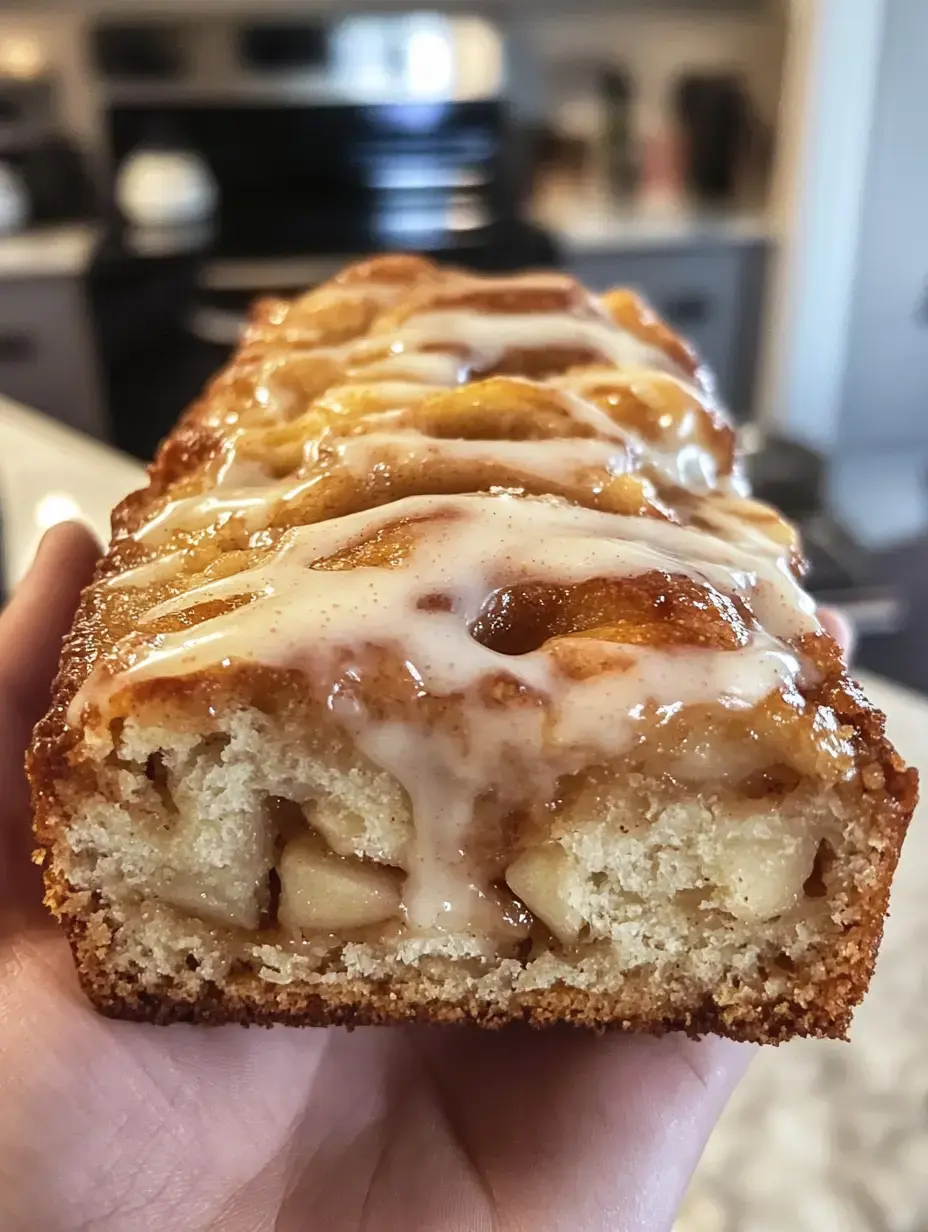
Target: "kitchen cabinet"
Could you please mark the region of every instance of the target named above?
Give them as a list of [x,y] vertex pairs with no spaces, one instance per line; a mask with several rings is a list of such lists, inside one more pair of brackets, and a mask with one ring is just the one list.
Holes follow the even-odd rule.
[[100,438],[104,430],[89,313],[81,280],[73,277],[25,277],[0,279],[0,394],[49,414],[62,423]]
[[766,245],[758,244],[720,244],[688,248],[572,253],[568,259],[568,270],[597,292],[623,284],[641,291],[668,322],[691,341],[714,372],[722,397],[738,419],[749,416],[757,355]]
[[[688,14],[696,19],[718,13],[762,13],[771,9],[771,0],[617,0],[578,0],[572,8],[580,14],[600,12],[607,9],[612,15],[618,10],[622,12],[639,12],[643,10],[650,14]],[[535,11],[552,11],[563,12],[563,4],[558,0],[536,0]],[[522,0],[497,0],[498,7],[504,10],[517,9]]]

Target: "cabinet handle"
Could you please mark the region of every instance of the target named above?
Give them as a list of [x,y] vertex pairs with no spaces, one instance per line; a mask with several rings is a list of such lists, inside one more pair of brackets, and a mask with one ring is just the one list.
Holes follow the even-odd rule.
[[691,328],[705,324],[711,317],[713,304],[711,297],[698,293],[684,294],[668,299],[664,303],[664,314],[672,324],[686,328]]
[[5,332],[0,332],[0,363],[12,363],[28,361],[35,358],[37,351],[37,346],[34,336],[23,331],[13,330]]

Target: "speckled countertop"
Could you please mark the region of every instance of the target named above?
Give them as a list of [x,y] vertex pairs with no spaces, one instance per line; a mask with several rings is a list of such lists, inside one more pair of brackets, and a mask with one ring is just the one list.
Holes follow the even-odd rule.
[[[928,800],[913,820],[894,886],[890,916],[870,994],[855,1016],[850,1044],[805,1040],[760,1052],[710,1140],[674,1232],[925,1232],[928,1227]],[[871,677],[862,678],[867,695],[888,714],[888,732],[904,757],[917,767],[928,767],[928,700]]]
[[533,220],[553,234],[567,257],[586,254],[632,252],[657,249],[670,251],[720,245],[739,245],[775,242],[775,230],[770,213],[759,206],[739,205],[713,211],[684,200],[621,202],[596,182],[553,176],[539,186],[533,198],[531,210]]

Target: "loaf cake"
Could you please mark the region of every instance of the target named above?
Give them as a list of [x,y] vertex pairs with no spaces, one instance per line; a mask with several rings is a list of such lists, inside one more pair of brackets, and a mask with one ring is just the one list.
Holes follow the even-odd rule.
[[51,711],[38,727],[28,762],[48,905],[65,927],[85,993],[104,1014],[163,1023],[561,1022],[776,1042],[798,1034],[842,1036],[871,976],[895,864],[916,797],[916,774],[903,766],[801,587],[802,551],[790,524],[748,495],[731,427],[699,358],[631,291],[594,296],[559,272],[488,278],[397,255],[364,262],[296,301],[259,303],[239,350],[160,449],[146,486],[114,511],[112,541],[67,638]]

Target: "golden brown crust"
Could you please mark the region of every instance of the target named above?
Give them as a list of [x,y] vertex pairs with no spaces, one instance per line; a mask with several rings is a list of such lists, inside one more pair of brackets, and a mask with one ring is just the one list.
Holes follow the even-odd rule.
[[[455,1003],[424,1001],[416,979],[384,986],[354,983],[272,986],[251,971],[189,999],[168,984],[156,993],[107,966],[108,931],[62,877],[51,856],[69,823],[60,785],[79,795],[82,764],[72,756],[80,736],[67,722],[67,708],[97,661],[133,624],[139,613],[131,592],[104,591],[94,584],[85,593],[64,651],[49,713],[38,726],[28,760],[40,854],[46,868],[47,904],[61,919],[75,955],[83,987],[99,1010],[115,1017],[161,1022],[321,1025],[411,1021],[474,1022],[493,1027],[516,1019],[539,1027],[557,1022],[632,1030],[710,1032],[774,1044],[793,1035],[844,1035],[852,1009],[866,990],[880,940],[891,880],[917,794],[917,773],[905,767],[884,736],[884,720],[848,677],[838,649],[825,635],[808,639],[801,648],[819,670],[818,684],[804,692],[807,706],[829,706],[853,735],[856,778],[871,816],[872,838],[880,847],[871,888],[855,919],[827,959],[783,1000],[740,996],[734,984],[696,1006],[663,1008],[632,985],[618,998],[558,986],[517,994],[502,1011],[474,998]],[[337,340],[362,336],[372,324],[370,304],[361,293],[356,313],[327,324],[309,302],[259,304],[242,350],[187,414],[158,452],[146,488],[129,496],[113,513],[113,542],[97,571],[97,582],[138,562],[139,546],[130,536],[162,502],[202,476],[222,449],[224,416],[241,414],[255,396],[256,367],[268,344],[294,348],[314,330],[334,329]],[[723,646],[739,633],[730,615],[722,619],[703,603],[688,601],[688,579],[644,576],[606,594],[559,595],[552,610],[551,591],[542,600],[519,600],[524,622],[514,637],[526,638],[526,620],[538,619],[541,640],[615,623],[617,602],[642,638]],[[485,289],[461,291],[448,274],[418,259],[389,258],[347,271],[340,281],[363,291],[371,279],[419,289],[416,301],[442,307],[479,297],[482,311],[521,311],[510,289],[501,300]],[[643,339],[661,346],[687,371],[696,374],[699,365],[689,348],[629,293],[616,293],[606,301],[618,321]],[[494,367],[496,373],[556,374],[589,355],[510,352]],[[160,698],[203,699],[213,687],[208,679],[155,681]],[[730,470],[734,442],[730,428],[707,412],[704,438]],[[585,292],[573,284],[554,293],[574,310],[583,310]],[[486,638],[514,636],[489,616]],[[773,707],[767,721],[799,725],[795,712],[779,715]],[[270,674],[283,690],[286,673]],[[411,310],[408,302],[395,311],[398,319]],[[219,692],[228,687],[227,678],[213,683]],[[657,500],[648,513],[664,516]],[[639,429],[649,418],[639,407]]]
[[[698,1007],[667,1011],[633,989],[620,1000],[560,986],[520,994],[502,1009],[473,998],[456,1004],[423,999],[417,984],[283,986],[268,984],[253,973],[243,973],[229,984],[209,986],[192,1001],[167,985],[158,993],[121,975],[115,986],[106,964],[108,937],[105,928],[88,929],[88,911],[74,911],[72,890],[50,866],[46,870],[47,905],[60,918],[75,955],[82,986],[96,1007],[108,1016],[140,1021],[270,1026],[277,1022],[303,1026],[342,1025],[356,1026],[406,1022],[469,1022],[493,1028],[516,1020],[538,1027],[559,1023],[661,1034],[679,1029],[695,1036],[710,1032],[749,1042],[776,1044],[795,1036],[845,1037],[853,1010],[866,993],[880,943],[892,879],[917,795],[917,772],[906,768],[883,735],[884,717],[866,702],[854,684],[836,679],[823,684],[821,694],[857,732],[860,764],[878,768],[887,789],[871,835],[882,846],[871,891],[854,925],[848,929],[826,961],[786,998],[740,997],[732,986],[718,1002],[707,996]],[[44,849],[49,850],[62,823],[54,786],[63,776],[74,737],[62,719],[67,701],[82,679],[80,670],[67,681],[65,667],[56,685],[59,704],[40,725],[30,765],[36,808],[36,830]],[[832,649],[832,661],[840,665],[840,656]]]

